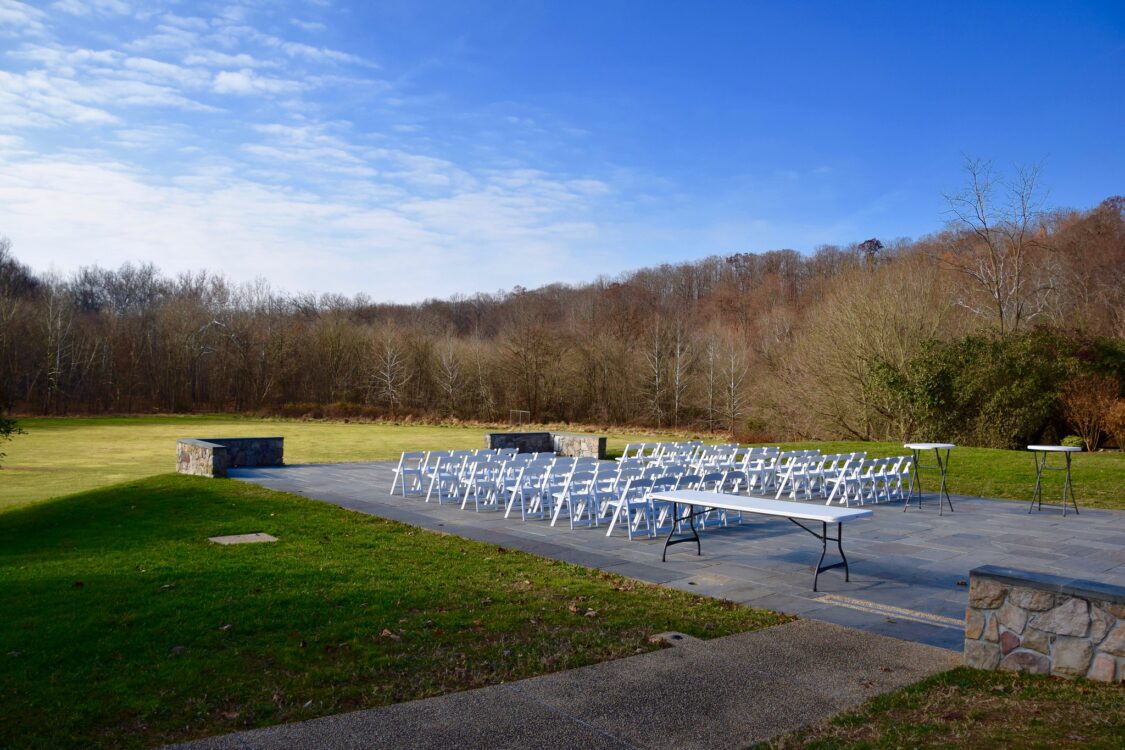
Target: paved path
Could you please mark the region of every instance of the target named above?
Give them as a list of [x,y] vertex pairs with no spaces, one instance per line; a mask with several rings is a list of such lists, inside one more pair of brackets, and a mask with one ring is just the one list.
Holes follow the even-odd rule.
[[473,748],[709,749],[739,748],[829,717],[871,697],[955,666],[961,660],[949,651],[814,621],[798,621],[768,629],[705,641],[687,638],[676,647],[569,671],[434,698],[227,735],[177,746],[180,750],[338,750]]
[[812,569],[819,555],[819,542],[786,520],[748,516],[745,524],[704,531],[702,557],[696,557],[692,544],[670,548],[667,563],[660,562],[663,540],[626,541],[622,535],[607,539],[604,530],[554,527],[543,521],[525,522],[490,512],[477,513],[388,494],[394,464],[383,462],[293,466],[232,470],[232,476],[268,487],[322,499],[354,510],[629,576],[640,580],[960,651],[967,594],[964,584],[971,569],[986,563],[1125,585],[1125,512],[1089,509],[1064,517],[1058,507],[1028,514],[1028,503],[953,496],[955,512],[940,516],[931,493],[920,510],[903,511],[902,503],[874,506],[875,518],[845,525],[845,550],[851,564],[851,583],[844,581],[841,569],[821,574],[818,594],[811,591]]

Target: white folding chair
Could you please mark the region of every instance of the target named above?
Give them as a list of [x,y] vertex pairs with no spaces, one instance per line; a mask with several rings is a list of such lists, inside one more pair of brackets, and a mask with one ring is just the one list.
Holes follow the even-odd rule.
[[631,479],[619,496],[607,503],[607,510],[611,509],[613,512],[606,535],[610,537],[619,522],[625,526],[628,539],[632,540],[635,532],[639,531],[643,523],[647,537],[651,535],[651,520],[649,514],[649,501],[648,494],[653,484],[653,479]]
[[423,491],[422,480],[423,467],[426,459],[426,453],[421,451],[408,451],[401,454],[399,462],[395,469],[390,494],[394,496],[396,487],[400,488],[404,497],[411,493],[421,495]]

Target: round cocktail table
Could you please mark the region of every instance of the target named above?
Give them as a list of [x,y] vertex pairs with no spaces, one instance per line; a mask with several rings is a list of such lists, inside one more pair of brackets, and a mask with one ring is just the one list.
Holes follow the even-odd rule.
[[[914,489],[917,488],[918,508],[922,508],[922,491],[919,473],[919,468],[936,468],[940,473],[941,478],[938,496],[939,516],[943,511],[942,499],[946,500],[952,513],[953,508],[946,484],[950,450],[956,447],[953,443],[923,443],[905,443],[904,447],[913,450],[913,480],[910,494],[904,506],[904,512],[908,509],[911,501],[914,496]],[[930,466],[920,467],[919,462],[920,454],[933,449],[936,459],[936,466]],[[944,449],[945,454],[944,460],[941,453]]]
[[[1067,496],[1068,492],[1076,514],[1079,514],[1073,491],[1071,476],[1071,454],[1083,451],[1081,447],[1056,445],[1028,445],[1028,450],[1033,452],[1036,465],[1036,482],[1029,513],[1035,508],[1038,501],[1038,509],[1042,510],[1042,480],[1043,472],[1047,470],[1065,471],[1065,477],[1062,494],[1062,504],[1064,518],[1067,512]],[[1065,466],[1059,467],[1047,467],[1047,458],[1050,453],[1062,453],[1065,457]]]

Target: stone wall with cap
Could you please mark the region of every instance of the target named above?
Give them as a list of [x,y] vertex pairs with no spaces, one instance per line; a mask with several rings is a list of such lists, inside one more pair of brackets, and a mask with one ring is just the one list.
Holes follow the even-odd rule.
[[558,456],[591,457],[601,460],[606,458],[606,437],[585,434],[567,433],[552,433],[554,451]]
[[177,472],[199,476],[216,477],[225,477],[229,468],[284,465],[284,440],[280,437],[253,437],[242,438],[181,439],[177,441]]
[[522,453],[533,452],[555,453],[560,456],[606,458],[606,440],[604,436],[570,433],[530,432],[506,432],[504,433],[487,433],[485,437],[485,447],[492,449],[513,448]]
[[1001,669],[1112,682],[1125,682],[1125,587],[993,566],[985,566],[971,571],[965,633],[964,656],[967,666],[984,669]]

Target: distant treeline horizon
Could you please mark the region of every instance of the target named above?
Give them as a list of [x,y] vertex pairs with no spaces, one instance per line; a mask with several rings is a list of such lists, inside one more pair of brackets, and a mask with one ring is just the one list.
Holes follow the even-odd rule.
[[152,264],[83,268],[66,276],[36,274],[19,261],[10,242],[0,239],[0,411],[41,415],[216,411],[262,414],[505,420],[510,409],[529,410],[534,421],[711,430],[745,438],[937,438],[1004,447],[1083,432],[1074,393],[1100,393],[1091,409],[1108,412],[1121,398],[1125,375],[1125,198],[1113,197],[1088,210],[1034,211],[1033,182],[997,189],[970,165],[971,185],[949,201],[958,220],[931,236],[886,245],[877,238],[804,254],[789,250],[734,254],[640,269],[611,279],[405,304],[378,304],[363,298],[276,293],[266,283],[236,284],[209,270],[166,277]]

